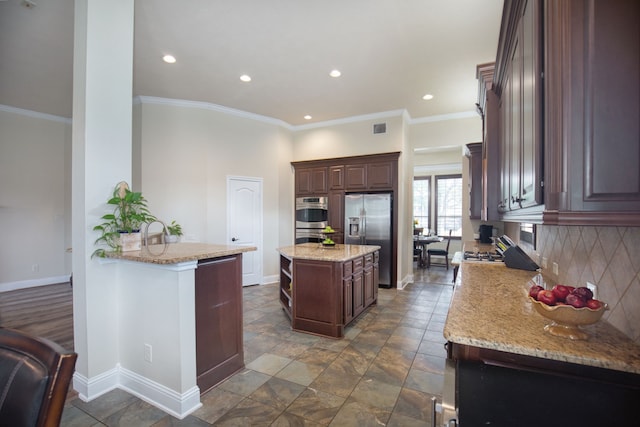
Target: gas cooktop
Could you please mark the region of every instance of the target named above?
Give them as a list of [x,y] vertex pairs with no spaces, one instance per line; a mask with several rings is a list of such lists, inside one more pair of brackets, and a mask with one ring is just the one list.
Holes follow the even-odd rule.
[[462,258],[466,261],[471,261],[494,262],[503,262],[503,258],[501,254],[496,251],[487,251],[481,252],[469,251],[465,251]]

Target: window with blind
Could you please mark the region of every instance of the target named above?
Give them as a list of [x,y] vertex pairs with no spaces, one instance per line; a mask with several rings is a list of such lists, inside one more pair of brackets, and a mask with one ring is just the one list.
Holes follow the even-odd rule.
[[431,228],[430,223],[431,199],[431,181],[430,177],[414,177],[413,196],[413,210],[414,228],[423,228],[425,234]]
[[443,175],[435,177],[435,194],[436,198],[435,221],[435,230],[438,235],[443,236],[449,236],[449,230],[452,230],[451,236],[461,237],[462,229],[462,175],[457,174],[455,175]]

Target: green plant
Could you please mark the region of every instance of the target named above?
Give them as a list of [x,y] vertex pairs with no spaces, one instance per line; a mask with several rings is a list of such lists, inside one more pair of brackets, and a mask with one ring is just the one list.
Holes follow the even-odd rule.
[[183,234],[182,229],[180,224],[178,224],[174,219],[170,224],[166,226],[167,231],[169,235],[182,236]]
[[[127,183],[123,181],[117,184],[113,192],[112,196],[107,202],[108,205],[113,206],[113,212],[102,216],[103,223],[95,226],[92,230],[101,232],[101,236],[95,241],[95,245],[105,245],[113,250],[117,252],[121,250],[120,239],[120,233],[130,233],[139,231],[142,225],[156,220],[156,218],[149,212],[146,201],[141,192],[134,192],[130,190]],[[106,248],[97,248],[91,256],[97,256],[104,257]]]

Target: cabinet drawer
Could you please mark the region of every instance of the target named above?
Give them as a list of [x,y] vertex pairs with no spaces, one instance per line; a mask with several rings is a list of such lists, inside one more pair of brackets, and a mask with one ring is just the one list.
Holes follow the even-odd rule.
[[353,265],[352,261],[348,261],[343,264],[343,277],[346,277],[344,278],[351,276],[353,271]]
[[362,257],[360,257],[353,260],[353,270],[354,272],[362,269],[364,264],[364,258]]
[[374,261],[374,253],[365,255],[364,260],[365,267],[366,266],[370,266]]

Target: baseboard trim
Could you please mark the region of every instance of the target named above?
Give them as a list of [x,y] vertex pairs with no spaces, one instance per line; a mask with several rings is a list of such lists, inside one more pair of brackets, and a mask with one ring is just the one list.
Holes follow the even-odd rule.
[[167,413],[179,419],[183,419],[202,406],[199,387],[195,386],[184,393],[179,393],[165,386],[122,367],[118,364],[115,368],[89,379],[75,371],[73,378],[73,386],[82,401],[89,402],[117,388],[121,389],[133,395]]
[[120,388],[134,395],[148,403],[179,419],[184,418],[202,406],[200,399],[200,391],[199,387],[195,386],[183,393],[179,393],[165,386],[124,368],[120,368]]
[[70,275],[63,275],[61,276],[54,276],[20,281],[8,282],[0,283],[0,292],[4,292],[29,288],[63,283],[69,282]]
[[403,289],[409,284],[414,282],[414,275],[412,274],[407,274],[402,280],[397,282],[397,289],[403,290],[401,289]]

